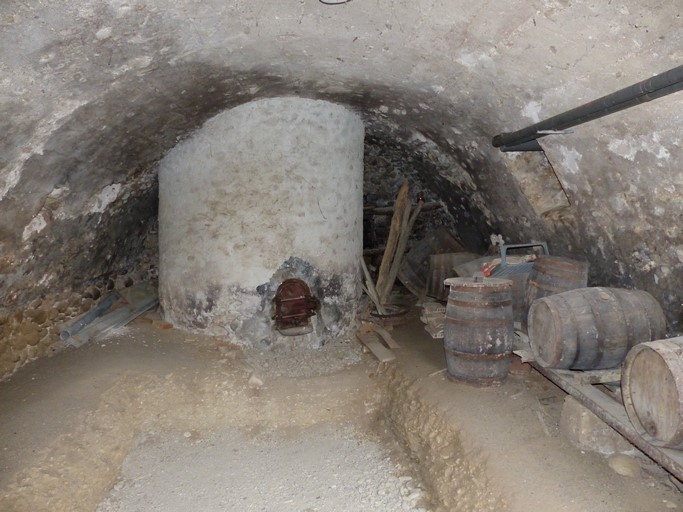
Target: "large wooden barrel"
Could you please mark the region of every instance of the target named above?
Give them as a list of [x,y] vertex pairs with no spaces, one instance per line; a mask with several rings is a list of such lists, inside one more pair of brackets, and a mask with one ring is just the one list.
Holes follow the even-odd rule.
[[488,386],[500,383],[508,375],[513,336],[512,282],[506,279],[476,278],[451,278],[446,280],[446,284],[450,287],[444,327],[444,347],[447,365],[447,374],[450,379],[481,386]]
[[523,309],[521,313],[521,325],[523,330],[527,332],[528,322],[528,313],[534,300],[543,297],[562,292],[587,286],[588,263],[558,256],[544,255],[537,258],[528,277],[526,285]]
[[622,363],[629,349],[639,343],[661,338],[666,330],[665,316],[660,305],[649,293],[642,291],[596,287],[572,290],[538,299],[532,304],[528,317],[529,339],[532,350],[538,362],[545,367],[582,370],[613,368]]
[[635,429],[650,442],[658,446],[674,448],[683,448],[683,337],[642,343],[633,347],[626,357],[621,378],[623,402],[627,413]]

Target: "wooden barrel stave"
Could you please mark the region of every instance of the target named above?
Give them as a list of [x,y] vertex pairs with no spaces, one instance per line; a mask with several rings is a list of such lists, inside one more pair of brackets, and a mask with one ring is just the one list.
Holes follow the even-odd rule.
[[666,318],[660,305],[654,297],[645,291],[637,290],[631,290],[613,289],[612,291],[616,294],[622,304],[624,311],[625,322],[628,329],[630,339],[635,340],[653,340],[661,338],[664,334],[666,330]]
[[429,269],[429,256],[433,254],[463,252],[464,248],[446,228],[442,226],[430,233],[421,240],[414,244],[412,248],[405,254],[399,269],[398,278],[412,293],[419,297],[422,296],[426,289]]
[[465,252],[453,253],[433,254],[429,256],[429,271],[427,276],[426,295],[435,298],[440,301],[446,301],[448,296],[449,292],[443,281],[449,278],[457,276],[453,268],[458,265],[478,258],[479,256],[473,253]]

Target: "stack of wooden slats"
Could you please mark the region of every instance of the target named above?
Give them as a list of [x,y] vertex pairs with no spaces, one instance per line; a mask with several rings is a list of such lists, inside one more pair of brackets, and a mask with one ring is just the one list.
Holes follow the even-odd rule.
[[425,329],[433,339],[440,339],[444,337],[444,327],[446,306],[439,302],[424,302],[422,306],[422,310],[420,318],[422,322],[426,324]]

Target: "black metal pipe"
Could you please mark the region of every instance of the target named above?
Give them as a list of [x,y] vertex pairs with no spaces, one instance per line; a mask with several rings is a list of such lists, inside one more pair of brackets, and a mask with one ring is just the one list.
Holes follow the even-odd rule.
[[683,65],[682,65],[593,101],[514,132],[497,134],[492,140],[493,146],[503,148],[520,145],[550,134],[541,131],[557,131],[566,129],[625,109],[678,91],[683,90]]

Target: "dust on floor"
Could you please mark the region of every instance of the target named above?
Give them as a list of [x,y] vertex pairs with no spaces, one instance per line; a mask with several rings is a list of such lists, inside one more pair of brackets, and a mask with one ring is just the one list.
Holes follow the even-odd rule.
[[474,388],[445,379],[443,349],[416,324],[398,328],[392,333],[401,346],[392,368],[379,369],[371,355],[361,355],[359,344],[346,342],[316,350],[245,351],[218,340],[135,324],[102,344],[95,344],[29,365],[0,386],[0,508],[1,512],[171,510],[254,510],[260,512],[296,510],[419,510],[421,506],[440,512],[519,512],[561,510],[576,512],[649,512],[683,509],[683,496],[662,475],[644,470],[638,479],[615,474],[604,457],[577,451],[556,428],[564,393],[537,374],[510,378],[499,388]]
[[222,429],[203,437],[194,432],[167,434],[149,432],[140,436],[124,463],[121,478],[110,494],[100,506],[97,512],[172,511],[200,510],[204,512],[223,512],[227,510],[250,512],[322,512],[365,511],[391,512],[424,510],[416,506],[423,494],[410,476],[398,476],[396,465],[378,444],[367,439],[366,435],[349,425],[341,426],[327,424],[289,432],[275,432],[254,437],[238,429]]
[[426,502],[410,466],[379,423],[380,389],[369,375],[375,367],[369,358],[361,359],[359,346],[348,342],[330,345],[318,351],[307,349],[244,354],[242,350],[214,339],[172,331],[160,331],[149,325],[132,325],[101,344],[88,346],[31,364],[0,387],[4,404],[0,424],[1,451],[0,510],[9,512],[165,510],[253,510],[259,512],[297,510],[419,511]]

